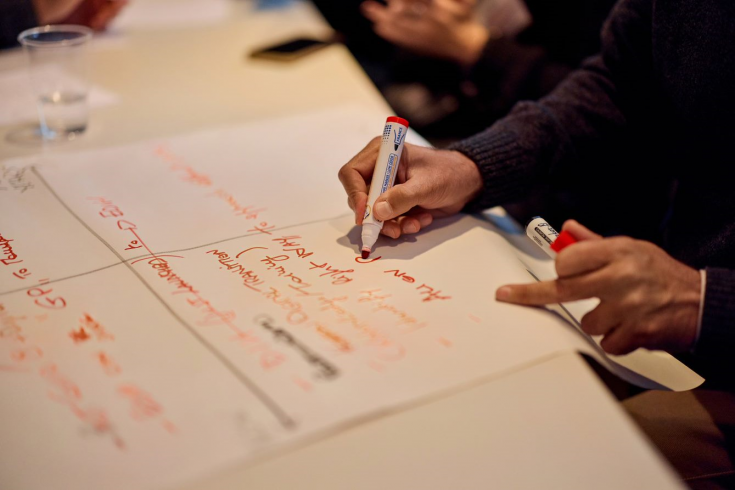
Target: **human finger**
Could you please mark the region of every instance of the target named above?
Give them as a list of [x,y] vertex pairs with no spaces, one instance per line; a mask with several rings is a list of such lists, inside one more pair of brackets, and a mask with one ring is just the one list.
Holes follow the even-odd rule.
[[555,262],[556,273],[560,277],[569,277],[587,273],[600,269],[611,263],[615,258],[613,251],[615,244],[610,240],[590,240],[576,243],[571,246],[567,247],[557,254]]
[[562,230],[570,233],[575,238],[579,241],[588,240],[599,240],[603,239],[603,237],[587,228],[575,220],[571,219],[564,222],[562,226]]
[[602,340],[600,343],[600,347],[606,352],[613,355],[623,355],[631,352],[640,347],[635,338],[626,328],[618,327],[609,332]]
[[376,219],[385,220],[394,218],[406,213],[416,206],[420,205],[422,201],[426,199],[425,193],[416,179],[413,179],[401,184],[396,185],[384,192],[375,202],[373,209]]
[[367,193],[367,184],[360,174],[353,169],[349,169],[344,172],[340,171],[340,179],[347,193],[348,199],[348,205],[355,213],[355,224],[361,225],[363,220],[368,196]]
[[589,335],[604,335],[616,328],[620,323],[617,313],[614,308],[609,306],[604,302],[583,316],[580,322],[581,329]]
[[356,224],[361,224],[364,215],[367,198],[367,182],[371,179],[375,163],[375,158],[380,139],[376,137],[361,151],[339,170],[338,177],[343,186],[348,197],[348,205],[355,213]]
[[392,219],[384,221],[381,231],[382,234],[394,239],[401,237],[401,229],[400,225],[396,220]]
[[381,22],[386,20],[389,18],[388,7],[384,6],[376,1],[370,0],[366,0],[361,3],[359,8],[363,15],[371,21],[375,23]]
[[527,305],[534,305],[538,306],[590,298],[595,297],[600,285],[594,276],[586,275],[572,278],[560,278],[556,280],[525,284],[506,285],[499,288],[496,292],[496,300],[504,302]]
[[399,225],[401,229],[401,234],[411,234],[416,233],[421,230],[421,225],[418,219],[413,216],[409,215],[400,216],[396,221]]

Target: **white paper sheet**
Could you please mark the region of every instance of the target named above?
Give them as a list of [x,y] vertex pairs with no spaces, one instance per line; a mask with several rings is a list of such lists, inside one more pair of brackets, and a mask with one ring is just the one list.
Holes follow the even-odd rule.
[[336,176],[339,167],[381,129],[384,119],[345,109],[113,148],[3,163],[0,173],[0,395],[0,439],[8,449],[0,460],[0,488],[151,489],[175,485],[315,434],[491,376],[557,352],[575,349],[597,354],[574,327],[548,311],[495,303],[492,292],[501,284],[531,279],[503,231],[489,222],[465,215],[438,221],[422,234],[396,241],[380,239],[371,262],[359,263],[359,236]]
[[[2,104],[0,111],[0,125],[20,124],[38,121],[38,112],[36,100],[32,94],[28,69],[23,68],[0,72],[0,100]],[[119,96],[97,85],[91,85],[88,97],[89,108],[97,108],[119,103]]]

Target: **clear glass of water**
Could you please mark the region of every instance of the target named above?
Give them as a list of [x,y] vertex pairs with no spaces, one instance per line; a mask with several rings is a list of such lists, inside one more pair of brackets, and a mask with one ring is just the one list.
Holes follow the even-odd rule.
[[87,100],[89,89],[89,56],[88,52],[93,31],[87,27],[74,25],[48,25],[25,30],[18,36],[29,61],[31,86],[37,102],[39,117],[39,136],[45,140],[59,141],[73,139],[87,128],[89,113]]

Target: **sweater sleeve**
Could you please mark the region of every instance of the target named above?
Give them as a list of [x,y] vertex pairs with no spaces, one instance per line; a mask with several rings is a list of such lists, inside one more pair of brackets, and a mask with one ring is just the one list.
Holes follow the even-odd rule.
[[710,356],[717,358],[731,357],[735,347],[735,270],[716,268],[707,268],[706,278],[707,278],[704,300],[701,328],[698,342],[695,349],[696,355]]
[[37,24],[37,20],[33,5],[31,0],[2,0],[0,3],[0,49],[11,47],[17,45],[17,36],[24,30],[32,27]]
[[549,95],[537,102],[522,102],[516,105],[511,113],[483,132],[453,145],[449,148],[462,152],[477,164],[483,179],[483,192],[465,209],[470,212],[505,203],[522,196],[536,183],[561,167],[577,165],[581,161],[593,161],[615,149],[628,132],[626,125],[632,111],[645,112],[653,81],[651,55],[651,0],[622,0],[615,8],[602,31],[602,53],[587,60],[580,69],[574,71]]

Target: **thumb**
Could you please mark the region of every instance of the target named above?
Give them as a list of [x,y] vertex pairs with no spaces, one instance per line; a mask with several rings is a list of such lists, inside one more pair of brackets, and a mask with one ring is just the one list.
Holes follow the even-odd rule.
[[404,183],[396,185],[389,189],[378,198],[373,206],[375,218],[384,221],[400,216],[421,203],[424,197],[419,191],[416,184],[410,180]]
[[575,220],[568,220],[562,225],[562,230],[570,233],[573,237],[579,241],[592,240],[601,240],[603,237],[600,235],[595,233],[579,223]]

